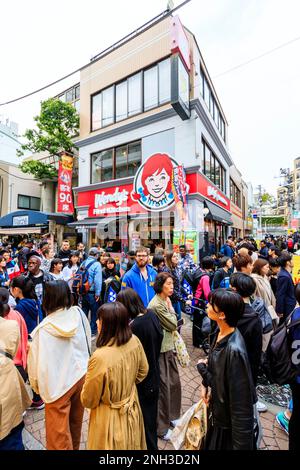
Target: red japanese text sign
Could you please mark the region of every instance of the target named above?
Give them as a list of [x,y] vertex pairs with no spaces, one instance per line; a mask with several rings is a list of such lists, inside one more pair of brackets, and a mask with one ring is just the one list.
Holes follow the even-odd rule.
[[74,210],[73,200],[72,193],[72,179],[73,161],[73,157],[66,155],[62,155],[61,159],[59,163],[58,180],[58,204],[57,210],[62,213],[73,214]]

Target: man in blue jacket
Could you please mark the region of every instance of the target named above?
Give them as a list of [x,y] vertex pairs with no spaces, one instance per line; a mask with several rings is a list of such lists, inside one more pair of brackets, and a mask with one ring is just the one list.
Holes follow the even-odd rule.
[[129,288],[133,288],[141,298],[141,299],[146,309],[149,303],[155,295],[155,292],[153,288],[154,282],[157,275],[156,271],[153,267],[149,265],[149,251],[146,247],[141,247],[136,250],[136,262],[133,266],[124,276],[122,282],[122,289]]
[[225,257],[233,258],[235,254],[235,250],[234,249],[235,245],[233,241],[234,240],[228,239],[225,244],[221,247],[220,251],[224,256]]
[[87,259],[83,262],[81,266],[86,266],[88,273],[88,280],[90,287],[89,292],[82,296],[82,309],[88,318],[89,311],[91,311],[91,332],[93,336],[97,334],[97,326],[96,322],[97,318],[97,311],[100,305],[100,298],[102,286],[102,268],[100,263],[98,259],[99,253],[98,249],[93,247],[89,251],[89,255]]
[[278,258],[278,262],[281,267],[281,269],[278,275],[277,285],[276,300],[276,311],[279,317],[284,319],[292,312],[296,305],[295,290],[291,274],[293,269],[293,260],[292,256],[288,253],[284,253]]

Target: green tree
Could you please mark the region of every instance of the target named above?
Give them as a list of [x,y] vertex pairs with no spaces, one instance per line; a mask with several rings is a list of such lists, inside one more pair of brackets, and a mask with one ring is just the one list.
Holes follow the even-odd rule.
[[261,195],[261,199],[263,204],[268,203],[268,202],[273,203],[274,201],[274,197],[270,194],[266,192],[265,193]]
[[[41,103],[41,111],[39,115],[34,118],[37,129],[27,129],[23,137],[27,138],[27,142],[21,146],[21,150],[17,150],[17,156],[23,156],[26,150],[34,153],[46,152],[51,156],[60,156],[62,152],[67,152],[73,154],[75,149],[78,148],[74,145],[73,138],[78,134],[79,128],[79,116],[76,110],[70,103],[66,103],[56,98],[51,98]],[[58,173],[53,164],[46,164],[40,161],[28,160],[20,165],[21,170],[25,173],[32,173],[37,179],[52,178]]]

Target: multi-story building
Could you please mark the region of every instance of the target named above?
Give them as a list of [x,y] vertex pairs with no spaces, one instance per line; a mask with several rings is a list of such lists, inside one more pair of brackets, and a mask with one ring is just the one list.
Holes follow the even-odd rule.
[[[79,183],[76,192],[78,220],[74,225],[86,243],[90,244],[103,240],[114,241],[114,250],[121,252],[141,244],[151,247],[155,240],[162,240],[166,248],[174,247],[183,241],[188,244],[197,258],[200,250],[205,254],[213,243],[216,249],[223,243],[236,216],[236,230],[243,231],[243,206],[242,185],[238,183],[238,190],[231,193],[230,167],[234,165],[227,146],[227,123],[225,115],[194,35],[182,26],[178,17],[166,15],[93,58],[80,72],[80,134],[76,144],[79,148]],[[184,195],[187,191],[187,203]],[[232,218],[232,206],[235,212]]]

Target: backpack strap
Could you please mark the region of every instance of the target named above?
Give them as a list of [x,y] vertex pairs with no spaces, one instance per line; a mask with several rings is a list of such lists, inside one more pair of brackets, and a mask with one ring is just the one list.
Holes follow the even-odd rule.
[[12,360],[13,360],[13,356],[9,353],[1,349],[0,350],[0,354]]

